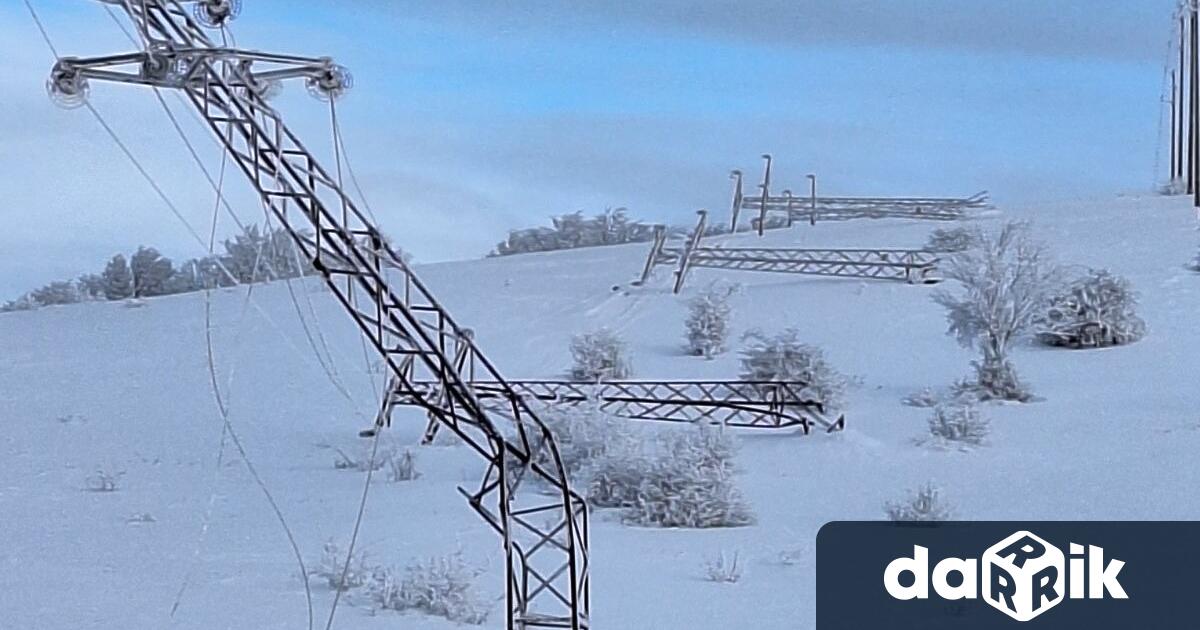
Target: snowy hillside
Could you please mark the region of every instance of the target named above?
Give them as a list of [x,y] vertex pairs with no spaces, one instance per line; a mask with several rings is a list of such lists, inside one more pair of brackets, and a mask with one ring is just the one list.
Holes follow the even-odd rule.
[[[813,626],[814,535],[829,520],[883,518],[883,504],[935,479],[961,519],[1200,519],[1200,423],[1195,382],[1200,366],[1200,275],[1183,268],[1197,250],[1196,222],[1185,200],[1147,197],[1004,209],[1003,217],[1031,218],[1062,264],[1107,267],[1129,278],[1141,296],[1148,337],[1132,346],[1072,352],[1022,345],[1013,360],[1042,401],[982,407],[993,422],[992,444],[966,452],[918,446],[929,411],[903,405],[900,399],[927,386],[942,387],[967,374],[972,356],[946,336],[943,312],[925,286],[698,269],[683,296],[671,295],[665,266],[647,287],[629,287],[645,260],[646,244],[429,265],[417,269],[458,321],[475,329],[480,346],[508,377],[558,377],[568,368],[570,335],[607,324],[630,343],[636,378],[729,378],[738,375],[735,351],[711,361],[685,356],[681,348],[686,297],[715,277],[745,285],[734,298],[735,333],[796,327],[841,370],[862,380],[849,394],[846,431],[832,436],[741,432],[740,483],[759,519],[752,527],[694,531],[633,528],[601,509],[592,516],[593,626],[599,630],[658,628],[791,630]],[[304,584],[283,531],[235,450],[227,445],[217,470],[221,423],[209,387],[202,294],[153,299],[138,307],[103,302],[0,315],[0,627],[27,630],[58,628],[306,628]],[[317,565],[324,542],[349,540],[364,474],[335,469],[336,449],[358,455],[364,442],[355,435],[373,416],[381,375],[370,373],[351,323],[316,279],[294,284],[305,321],[330,350],[343,395],[318,365],[284,284],[219,291],[212,300],[215,357],[232,421],[293,531],[306,562]],[[373,562],[403,566],[414,559],[455,552],[485,571],[477,584],[497,602],[486,628],[502,628],[502,558],[497,540],[455,491],[456,484],[476,482],[480,465],[463,447],[416,447],[421,478],[399,484],[376,478],[359,542]],[[806,246],[919,247],[937,224],[895,220],[863,220],[726,238],[727,242]],[[334,628],[456,628],[440,618],[379,611],[351,593],[339,609]],[[735,585],[705,581],[703,564],[721,551],[739,554],[746,575]],[[404,409],[384,437],[383,447],[415,446],[424,424],[423,414]],[[318,627],[323,627],[334,594],[319,580],[312,581]],[[86,491],[97,468],[119,476],[115,493]]]

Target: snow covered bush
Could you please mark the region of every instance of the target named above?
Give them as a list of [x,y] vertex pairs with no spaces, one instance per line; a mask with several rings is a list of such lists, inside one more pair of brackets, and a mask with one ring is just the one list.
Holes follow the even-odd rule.
[[336,455],[333,467],[338,470],[349,470],[361,472],[377,471],[383,468],[392,456],[392,452],[381,449],[376,453],[372,461],[370,446],[363,446],[359,456],[351,456],[339,448],[334,448]]
[[933,299],[947,310],[948,332],[964,347],[978,349],[982,355],[981,360],[973,364],[976,371],[974,386],[980,399],[1027,401],[1033,397],[1019,379],[1008,357],[1012,342],[1031,328],[1047,302],[1051,286],[1060,271],[1049,262],[1046,248],[1032,238],[1030,224],[1010,221],[994,234],[973,230],[973,247],[949,257],[942,265],[945,278],[959,282],[960,291],[939,290]]
[[735,552],[729,555],[722,551],[714,557],[706,558],[703,566],[707,581],[722,583],[737,583],[741,579],[743,571],[739,561],[739,554]]
[[902,403],[908,406],[923,408],[931,408],[937,406],[941,401],[941,395],[931,387],[925,387],[919,391],[908,395],[902,399]]
[[1145,324],[1136,314],[1137,298],[1128,280],[1104,270],[1092,269],[1072,282],[1061,293],[1052,297],[1048,306],[1038,322],[1037,339],[1047,345],[1079,348],[1088,347],[1103,347],[1133,343],[1145,335]]
[[329,540],[323,545],[321,558],[316,567],[309,569],[309,577],[317,577],[326,583],[331,590],[340,591],[346,591],[366,585],[371,578],[375,569],[367,564],[366,555],[363,551],[356,553],[347,561],[346,553],[334,540]]
[[931,483],[927,483],[910,494],[904,502],[890,502],[885,505],[885,511],[889,519],[896,522],[932,522],[949,520],[953,514],[951,509],[940,497],[940,490]]
[[[548,428],[553,436],[567,474],[573,479],[577,478],[580,472],[595,465],[599,461],[611,455],[615,456],[618,451],[629,452],[634,439],[628,428],[629,421],[612,417],[592,405],[551,405],[539,410],[538,416]],[[550,451],[542,447],[537,454],[538,465],[553,470]]]
[[932,437],[943,442],[953,442],[974,445],[980,445],[984,443],[990,432],[990,422],[984,417],[980,413],[974,405],[959,403],[938,404],[929,419],[929,432]]
[[390,453],[387,462],[389,470],[389,481],[396,482],[411,481],[419,478],[421,474],[416,467],[416,456],[410,449],[405,449],[398,454]]
[[606,328],[601,328],[595,331],[576,335],[571,342],[570,349],[574,363],[569,373],[574,381],[595,382],[628,378],[632,372],[631,362],[627,354],[625,342],[614,332]]
[[748,525],[754,522],[754,516],[743,496],[734,483],[734,458],[737,448],[732,438],[722,427],[700,424],[687,429],[663,434],[650,461],[643,466],[644,474],[634,493],[634,499],[626,506],[622,516],[625,522],[648,526],[695,528],[733,527]]
[[460,623],[479,625],[485,622],[488,614],[489,604],[475,589],[474,582],[480,572],[468,566],[459,553],[409,565],[402,577],[397,578],[392,570],[379,568],[374,571],[369,587],[370,596],[380,608],[399,611],[416,610]]
[[800,342],[798,330],[788,329],[772,337],[760,331],[749,331],[743,337],[744,345],[741,355],[741,378],[751,381],[798,382],[805,384],[800,393],[802,397],[817,401],[829,407],[838,408],[843,407],[845,392],[849,383],[848,379],[828,363],[821,348]]
[[92,492],[101,492],[105,493],[114,492],[119,489],[119,479],[125,475],[124,471],[115,472],[99,466],[94,472],[85,479],[85,485],[86,489]]
[[732,310],[729,299],[735,290],[735,287],[719,287],[715,283],[688,301],[689,314],[685,321],[687,348],[690,354],[708,359],[724,352],[729,333]]
[[925,245],[926,251],[941,253],[955,253],[965,251],[971,248],[974,243],[974,233],[970,229],[963,227],[947,229],[938,228],[932,231]]

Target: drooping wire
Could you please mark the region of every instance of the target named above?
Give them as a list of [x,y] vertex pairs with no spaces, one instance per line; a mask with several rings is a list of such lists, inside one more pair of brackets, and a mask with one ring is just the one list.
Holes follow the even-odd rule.
[[[215,400],[221,413],[224,429],[242,458],[244,464],[269,504],[284,531],[304,578],[308,620],[308,629],[312,630],[314,620],[311,590],[307,578],[307,571],[297,541],[282,511],[250,457],[229,419],[227,409],[217,394]],[[203,240],[170,199],[115,131],[88,100],[83,102],[91,114],[154,190],[190,234],[203,246]],[[29,0],[23,0],[38,29],[50,50],[57,60],[61,59],[39,16]],[[236,279],[220,261],[216,259],[217,266],[236,284]],[[210,362],[210,375],[215,375],[215,366]],[[214,394],[220,391],[215,389]]]
[[[222,415],[222,421],[245,466],[266,499],[284,531],[303,576],[307,576],[307,570],[298,543],[280,507],[255,466],[228,417],[227,409],[222,405],[218,408]],[[141,163],[92,104],[85,101],[85,105],[103,128],[177,218],[194,238],[203,244],[203,240]],[[311,589],[305,577],[305,592],[311,630],[313,621]],[[241,284],[237,279],[218,258],[213,261],[234,284]],[[266,315],[255,301],[256,310]],[[248,292],[246,300],[250,301]]]
[[23,0],[24,4],[31,16],[43,39],[57,61],[61,58],[55,46],[38,14],[29,0]]
[[[343,208],[343,220],[346,220],[347,215],[342,166],[344,153],[344,146],[337,115],[336,98],[329,98],[331,132],[333,136],[333,147],[340,200]],[[380,395],[380,388],[376,386],[375,379],[372,375],[372,368],[369,350],[364,336],[359,334],[359,339],[365,367],[365,373],[377,400]],[[352,304],[357,305],[356,293],[349,291],[349,296]],[[371,211],[359,188],[359,194],[363,199],[363,204]],[[374,223],[379,223],[372,211],[371,216]],[[378,260],[379,252],[375,252],[376,261]]]
[[[350,568],[366,509],[374,471],[380,437],[384,431],[376,429],[372,435],[372,447],[366,476],[349,544],[339,580],[339,584],[344,584]],[[346,202],[342,178],[342,155],[339,128],[337,121],[335,99],[330,97],[331,124],[338,179],[338,187],[344,215],[346,211]],[[361,343],[369,381],[378,399],[379,393],[371,373],[371,365],[364,336],[360,333],[359,338]],[[335,589],[335,593],[326,625],[324,630],[331,630],[343,589]],[[355,299],[354,291],[349,292],[352,303]],[[379,251],[374,254],[379,257]]]
[[[216,465],[198,539],[193,551],[191,564],[177,592],[168,617],[173,619],[189,586],[199,561],[212,519],[223,465],[224,453],[228,432],[223,422],[216,460]],[[210,381],[219,409],[224,409],[220,391],[215,380],[215,362],[212,338],[211,287],[206,283],[204,288],[205,306],[205,339]],[[210,256],[214,253],[216,232],[219,216],[219,201],[214,205],[209,236],[208,249]],[[218,186],[223,188],[227,157],[226,153],[222,152],[218,181]],[[231,368],[226,387],[231,390],[233,369]]]

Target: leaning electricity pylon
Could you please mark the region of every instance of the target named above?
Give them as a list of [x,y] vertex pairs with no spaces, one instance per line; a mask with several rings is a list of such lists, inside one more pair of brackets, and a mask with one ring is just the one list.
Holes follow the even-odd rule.
[[[303,78],[312,94],[332,102],[352,85],[348,71],[327,59],[274,54],[220,46],[211,40],[202,26],[224,27],[239,3],[228,0],[104,0],[125,10],[144,48],[137,52],[88,59],[64,58],[55,65],[49,83],[52,94],[63,104],[83,104],[91,79],[177,90],[188,99],[247,177],[275,219],[282,224],[387,365],[400,391],[481,456],[486,466],[479,487],[460,490],[479,515],[500,534],[506,559],[507,628],[588,628],[589,622],[588,510],[583,498],[571,489],[551,433],[505,380],[373,225],[265,100],[277,81]],[[504,415],[489,413],[469,383],[478,379],[491,381],[506,402]],[[539,480],[544,487],[522,491],[523,479]],[[437,382],[437,397],[413,380]],[[311,228],[311,241],[301,233]]]
[[707,212],[701,210],[696,228],[685,243],[673,246],[667,244],[665,227],[657,226],[641,278],[634,284],[645,285],[658,265],[675,265],[673,292],[680,293],[691,269],[698,267],[735,270],[900,281],[912,284],[933,284],[942,280],[937,274],[939,256],[926,250],[908,249],[829,249],[702,246],[701,239],[706,229]]
[[762,183],[758,185],[759,193],[751,196],[744,193],[742,172],[737,170],[730,172],[735,184],[732,203],[730,230],[737,231],[739,217],[743,209],[757,211],[758,215],[754,222],[756,230],[762,236],[770,213],[782,213],[789,227],[795,220],[804,220],[814,224],[818,221],[836,221],[863,218],[899,218],[950,221],[966,218],[968,210],[990,208],[986,190],[966,198],[908,197],[834,197],[816,195],[816,175],[809,175],[811,193],[806,197],[797,197],[788,189],[777,195],[770,195],[772,160],[770,154],[764,154],[765,165]]
[[[756,429],[788,429],[796,427],[806,436],[817,426],[829,434],[845,428],[845,417],[842,413],[831,419],[823,403],[805,397],[805,383],[765,381],[674,381],[623,380],[592,383],[562,380],[523,380],[509,380],[507,385],[526,400],[565,406],[595,405],[598,409],[614,416],[636,420],[688,423],[702,422],[737,428]],[[502,413],[507,402],[506,392],[497,382],[477,381],[470,383],[480,401]],[[389,424],[393,407],[417,405],[417,401],[406,392],[393,388],[395,393],[378,418],[377,425]],[[431,419],[424,436],[425,443],[432,442],[441,425]],[[435,397],[438,383],[417,383]]]

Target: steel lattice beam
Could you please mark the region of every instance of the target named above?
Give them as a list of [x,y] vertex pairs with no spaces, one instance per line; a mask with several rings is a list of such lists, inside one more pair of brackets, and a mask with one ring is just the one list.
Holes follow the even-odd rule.
[[794,196],[789,189],[778,195],[770,194],[772,161],[770,155],[764,155],[765,165],[762,183],[757,186],[759,193],[745,195],[742,172],[736,170],[731,173],[734,185],[731,213],[731,230],[736,231],[740,213],[743,209],[757,212],[756,225],[761,236],[768,214],[782,212],[790,226],[795,220],[820,221],[835,221],[865,218],[898,218],[949,221],[965,219],[968,211],[990,208],[986,190],[966,198],[940,197],[851,197],[819,196],[815,194],[815,178],[812,185],[813,194],[807,197]]
[[706,211],[699,211],[699,222],[686,243],[674,246],[666,245],[666,230],[658,227],[639,283],[645,284],[657,265],[676,265],[673,291],[679,294],[690,269],[698,267],[752,271],[901,281],[913,284],[930,284],[940,281],[936,274],[939,259],[936,254],[923,250],[889,249],[824,249],[702,246],[700,237],[706,229]]
[[[290,234],[390,369],[399,393],[461,438],[486,462],[485,472],[477,488],[460,489],[474,509],[501,535],[506,557],[507,628],[588,628],[590,609],[587,505],[570,487],[550,431],[475,345],[468,331],[458,326],[437,300],[267,102],[264,86],[277,78],[304,77],[313,89],[334,98],[349,85],[331,61],[232,50],[216,46],[180,0],[119,1],[145,44],[140,53],[92,59],[64,59],[56,65],[50,83],[61,95],[85,96],[88,78],[180,90],[196,109],[259,194],[265,207]],[[479,379],[491,381],[507,401],[503,415],[488,409],[469,383]],[[541,480],[552,492],[519,491],[525,477]],[[420,381],[437,383],[436,396]],[[544,448],[550,460],[536,456]]]
[[[781,429],[798,427],[807,436],[815,426],[829,433],[845,428],[844,415],[831,419],[822,403],[809,399],[805,393],[806,385],[800,382],[702,381],[616,381],[589,383],[560,380],[509,380],[507,386],[525,400],[568,406],[591,404],[612,415],[631,419],[685,423],[708,422],[736,428]],[[507,390],[498,383],[487,381],[476,381],[469,384],[485,406],[504,409],[509,403]],[[408,392],[394,388],[394,393],[378,418],[377,424],[389,424],[393,407],[418,405]],[[414,384],[435,398],[439,384],[434,382]],[[441,426],[432,420],[426,430],[425,442],[431,441]]]

